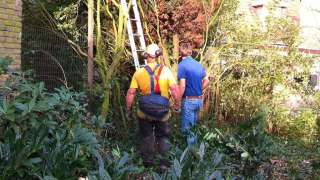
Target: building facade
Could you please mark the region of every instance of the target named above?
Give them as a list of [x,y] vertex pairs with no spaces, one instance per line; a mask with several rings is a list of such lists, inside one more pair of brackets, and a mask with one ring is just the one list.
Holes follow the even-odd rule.
[[11,66],[13,70],[14,69],[20,68],[21,60],[21,48],[22,14],[22,1],[20,0],[0,0],[0,57],[5,57],[7,56],[15,60]]
[[300,20],[301,34],[303,41],[301,45],[300,46],[301,48],[315,50],[319,50],[319,55],[320,53],[320,1],[318,0],[302,0],[300,6],[299,12],[300,16]]
[[[287,17],[291,18],[298,23],[301,29],[300,32],[301,42],[299,48],[300,52],[310,54],[316,55],[320,55],[320,1],[316,0],[281,0],[277,1],[271,0],[239,0],[240,4],[239,13],[245,15],[248,21],[251,21],[253,16],[257,16],[261,24],[262,30],[265,26],[265,19],[269,16],[270,8],[274,8],[277,16],[282,17]],[[272,7],[269,6],[273,3]]]

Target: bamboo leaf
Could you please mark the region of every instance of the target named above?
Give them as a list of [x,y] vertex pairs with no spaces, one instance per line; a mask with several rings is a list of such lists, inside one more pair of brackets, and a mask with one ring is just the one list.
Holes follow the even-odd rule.
[[207,180],[211,180],[215,179],[218,180],[222,180],[222,175],[221,171],[217,170],[213,172],[207,179]]
[[117,166],[119,168],[123,167],[128,161],[129,159],[129,157],[127,153],[124,154],[124,155],[120,160]]
[[45,180],[58,180],[58,179],[52,176],[46,176],[41,179]]
[[42,162],[42,159],[39,157],[35,157],[37,158],[33,158],[29,159],[23,163],[25,166],[29,166],[29,167],[33,165],[34,164],[36,164]]
[[222,159],[222,154],[218,152],[217,151],[214,155],[214,157],[213,164],[217,166],[217,164],[218,166],[221,161]]
[[204,143],[201,143],[199,150],[200,161],[204,161],[203,160],[205,153],[205,147]]
[[177,177],[180,178],[181,177],[182,169],[182,168],[178,160],[176,158],[174,161],[174,171]]
[[162,180],[161,176],[157,173],[156,172],[152,172],[154,173],[151,175],[153,175],[153,179],[156,180]]
[[188,148],[186,148],[182,154],[180,158],[180,163],[182,163],[186,157],[186,156],[188,152]]

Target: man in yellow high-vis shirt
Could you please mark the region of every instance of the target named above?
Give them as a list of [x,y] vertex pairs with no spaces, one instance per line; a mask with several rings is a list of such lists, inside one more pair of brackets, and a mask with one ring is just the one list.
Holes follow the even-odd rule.
[[[152,44],[147,47],[146,52],[147,63],[146,67],[140,69],[135,72],[132,79],[131,84],[126,97],[126,104],[127,112],[131,112],[133,102],[137,91],[142,95],[139,99],[139,106],[137,111],[137,115],[139,122],[139,132],[140,136],[139,143],[139,149],[145,165],[150,166],[154,165],[154,158],[156,150],[162,155],[164,155],[168,152],[170,144],[169,143],[169,139],[170,129],[168,121],[170,117],[169,102],[170,95],[174,100],[174,108],[179,109],[179,90],[175,78],[169,68],[156,63],[156,59],[161,55],[161,49],[156,44]],[[160,168],[164,168],[167,164],[164,160],[160,160]]]

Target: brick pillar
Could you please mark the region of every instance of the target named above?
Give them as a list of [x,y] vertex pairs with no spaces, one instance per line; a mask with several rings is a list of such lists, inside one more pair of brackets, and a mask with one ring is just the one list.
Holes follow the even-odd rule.
[[11,67],[13,69],[19,69],[21,64],[21,46],[22,16],[22,4],[21,0],[0,0],[0,56],[8,56],[14,59],[14,61]]

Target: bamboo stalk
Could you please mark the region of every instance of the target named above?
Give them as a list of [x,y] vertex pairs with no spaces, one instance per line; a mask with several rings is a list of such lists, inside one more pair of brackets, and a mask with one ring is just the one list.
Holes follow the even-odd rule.
[[178,34],[174,34],[173,37],[173,57],[175,62],[178,62],[179,56],[179,38]]
[[88,81],[88,87],[91,89],[93,85],[93,61],[94,57],[93,52],[93,46],[94,40],[93,40],[94,22],[94,0],[88,0],[88,61],[87,65]]
[[[102,105],[101,116],[106,119],[110,108],[110,104],[111,86],[111,82],[117,71],[122,59],[125,54],[126,34],[126,17],[124,11],[121,6],[117,6],[119,9],[119,14],[116,19],[109,10],[108,6],[106,6],[105,9],[108,16],[112,19],[113,29],[113,42],[111,56],[109,62],[103,53],[103,44],[99,43],[97,47],[97,60],[99,65],[100,63],[99,69],[102,75],[103,82],[104,88],[104,96]],[[101,34],[100,5],[101,0],[98,0],[97,13],[97,42],[101,42],[102,38]]]

